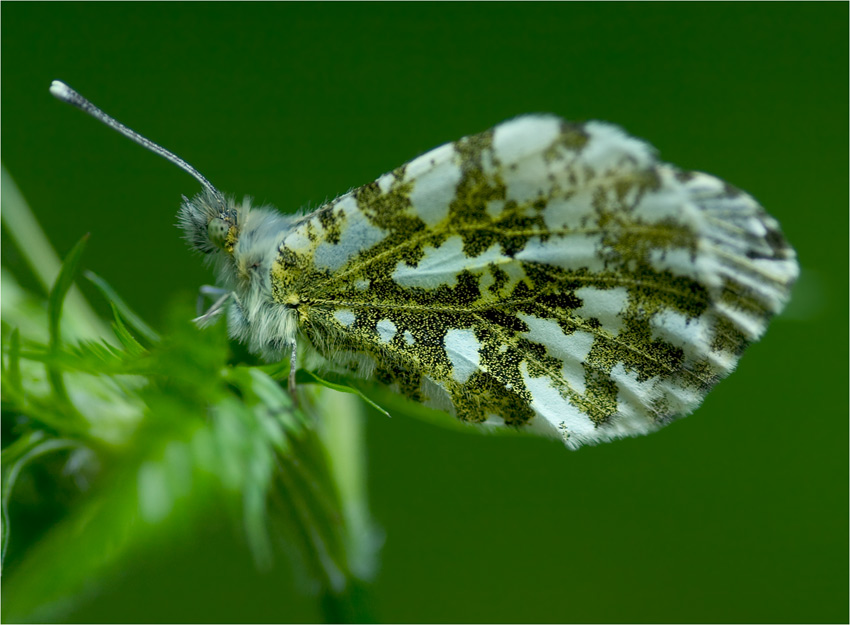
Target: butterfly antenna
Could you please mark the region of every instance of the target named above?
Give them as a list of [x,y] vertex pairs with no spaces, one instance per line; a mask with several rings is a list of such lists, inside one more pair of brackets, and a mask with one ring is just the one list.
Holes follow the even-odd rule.
[[55,80],[50,85],[50,93],[59,100],[70,104],[81,110],[140,145],[159,155],[191,175],[224,207],[225,201],[221,192],[217,189],[197,170],[181,158],[157,144],[142,136],[102,111],[77,92],[61,81]]

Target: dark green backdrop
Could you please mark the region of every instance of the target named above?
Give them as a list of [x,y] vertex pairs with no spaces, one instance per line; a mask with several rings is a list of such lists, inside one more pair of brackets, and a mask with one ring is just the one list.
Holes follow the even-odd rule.
[[[440,429],[412,419],[369,417],[368,445],[373,512],[387,535],[375,593],[379,618],[389,621],[775,621],[847,621],[847,217],[848,211],[847,4],[125,4],[4,3],[2,9],[2,158],[62,255],[84,232],[92,232],[85,263],[112,283],[146,319],[161,322],[166,302],[211,280],[199,261],[188,253],[173,226],[180,196],[199,190],[188,176],[49,96],[49,81],[60,77],[127,124],[183,156],[226,192],[251,195],[287,210],[319,204],[435,146],[525,112],[550,111],[569,118],[610,120],[653,143],[670,163],[713,173],[754,194],[780,222],[799,253],[803,272],[791,306],[695,415],[649,437],[569,452],[556,443],[529,438],[481,437]],[[88,621],[290,621],[318,619],[315,601],[297,591],[285,561],[266,574],[255,573],[246,549],[221,520],[200,531],[197,540],[131,569],[71,617]],[[14,269],[20,261],[4,238],[3,266]]]

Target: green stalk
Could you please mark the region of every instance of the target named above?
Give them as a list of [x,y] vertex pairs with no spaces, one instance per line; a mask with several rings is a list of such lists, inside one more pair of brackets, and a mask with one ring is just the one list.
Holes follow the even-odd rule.
[[323,413],[321,435],[329,468],[340,498],[346,533],[344,537],[349,567],[349,576],[345,587],[341,592],[327,587],[321,601],[326,622],[376,622],[370,611],[370,595],[368,581],[372,579],[377,565],[376,558],[379,540],[371,519],[368,506],[367,471],[365,444],[365,403],[356,395],[320,388],[319,393]]

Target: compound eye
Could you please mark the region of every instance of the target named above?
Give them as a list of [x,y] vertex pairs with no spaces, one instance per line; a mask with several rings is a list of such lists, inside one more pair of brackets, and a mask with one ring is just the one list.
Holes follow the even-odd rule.
[[208,225],[208,235],[211,242],[218,247],[224,249],[227,236],[229,232],[230,226],[226,221],[220,218],[213,218]]

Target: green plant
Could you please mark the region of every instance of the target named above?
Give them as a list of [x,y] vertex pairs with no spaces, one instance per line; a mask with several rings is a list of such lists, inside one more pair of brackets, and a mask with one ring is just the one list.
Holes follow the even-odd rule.
[[[60,264],[5,169],[3,173],[3,225],[45,289],[47,297],[23,289],[13,275],[3,274],[2,372],[3,432],[2,469],[2,554],[18,561],[4,581],[3,615],[6,621],[58,620],[131,559],[192,531],[208,513],[224,509],[239,524],[258,567],[266,567],[277,550],[292,555],[300,579],[317,592],[327,621],[370,620],[365,594],[374,569],[378,544],[366,497],[361,403],[350,386],[322,381],[313,373],[299,372],[301,405],[296,406],[279,382],[289,373],[287,363],[263,366],[233,360],[223,325],[202,331],[188,321],[192,312],[176,304],[162,337],[146,325],[102,279],[89,271],[84,274],[112,306],[111,328],[97,317],[72,285],[78,274],[87,240],[84,236]],[[19,512],[29,504],[41,506],[50,520],[40,529],[18,527]],[[23,483],[36,475],[46,478],[50,487],[35,494]]]

